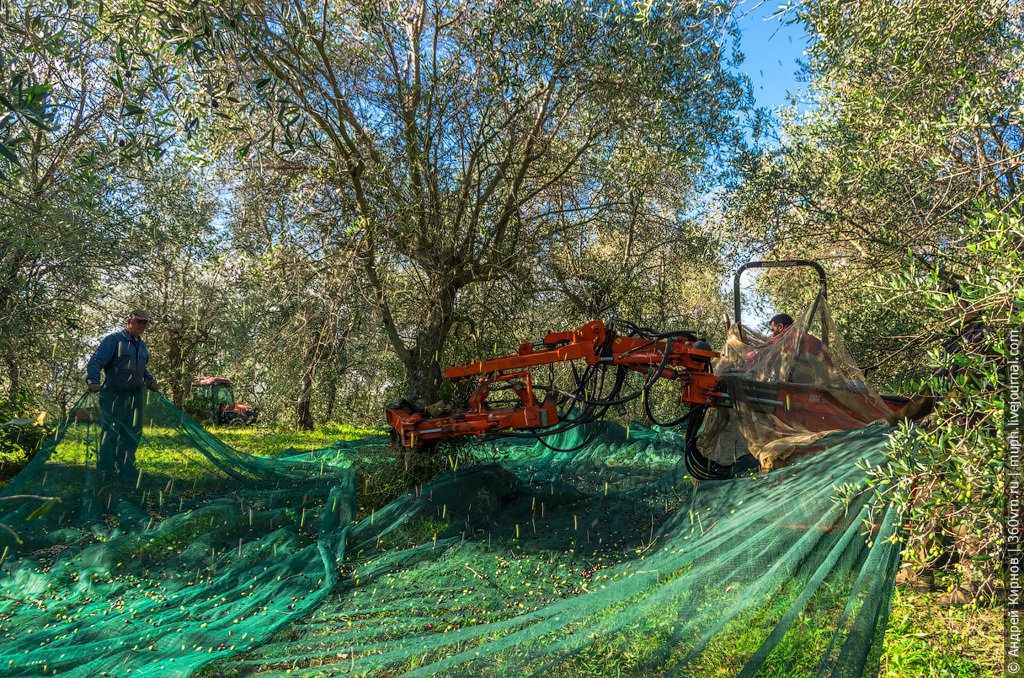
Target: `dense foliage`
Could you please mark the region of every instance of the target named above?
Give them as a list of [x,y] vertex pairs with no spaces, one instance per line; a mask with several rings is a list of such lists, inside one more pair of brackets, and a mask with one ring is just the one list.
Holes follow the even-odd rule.
[[[913,526],[905,556],[925,566],[960,562],[969,593],[994,593],[1001,555],[1005,465],[1005,419],[1007,332],[1021,323],[1024,306],[1024,239],[1020,219],[1021,182],[1024,177],[1024,96],[1019,75],[1024,65],[1024,16],[1019,5],[1007,2],[948,3],[923,0],[905,3],[853,3],[811,0],[793,8],[814,39],[807,68],[816,107],[786,122],[781,146],[747,157],[731,197],[739,232],[769,256],[800,255],[827,261],[839,288],[837,303],[840,325],[854,328],[851,343],[865,362],[880,362],[879,375],[898,379],[908,395],[926,384],[938,398],[935,414],[921,425],[901,430],[892,440],[893,465],[871,469],[875,491],[884,493],[904,509]],[[981,341],[964,340],[964,325],[975,313],[986,328]],[[791,280],[772,280],[767,290],[777,298],[786,298]]]
[[[5,209],[0,236],[0,367],[10,399],[25,391],[56,413],[66,411],[81,390],[82,361],[98,338],[136,305],[152,310],[153,367],[176,403],[184,401],[191,377],[204,373],[233,377],[239,398],[305,428],[336,418],[379,424],[381,405],[401,396],[425,402],[447,395],[439,378],[441,365],[514,350],[520,341],[613,313],[664,329],[688,328],[720,338],[723,278],[734,264],[747,258],[808,257],[826,263],[838,323],[861,365],[879,365],[874,377],[905,390],[934,370],[927,354],[945,330],[928,300],[1000,259],[977,252],[988,236],[982,211],[1006,216],[1019,204],[1021,169],[1020,8],[1007,2],[950,5],[933,0],[893,5],[813,0],[790,8],[813,38],[806,74],[813,100],[803,114],[780,113],[777,144],[747,148],[740,126],[751,105],[748,83],[738,71],[732,8],[709,3],[396,3],[356,2],[117,3],[4,0],[0,14],[0,170]],[[800,306],[809,290],[802,278],[778,274],[761,279],[764,305],[787,311]]]
[[[792,10],[813,38],[805,71],[812,94],[802,114],[789,113],[780,127],[781,144],[745,156],[729,199],[735,227],[731,240],[768,258],[800,255],[822,261],[830,270],[838,325],[848,329],[850,345],[865,365],[882,363],[877,377],[926,376],[925,355],[935,338],[937,321],[916,286],[906,287],[900,272],[911,271],[917,276],[933,273],[942,292],[974,268],[978,256],[970,247],[986,239],[983,230],[964,228],[985,209],[997,212],[1020,208],[1024,140],[1021,81],[1021,7],[1009,2],[950,3],[928,0],[900,3],[852,3],[814,0],[797,4]],[[775,283],[774,294],[786,300],[794,292],[791,280]]]
[[236,379],[240,397],[308,428],[331,417],[378,421],[380,405],[402,395],[425,404],[443,396],[441,366],[515,348],[519,341],[616,311],[644,324],[710,330],[719,317],[720,246],[704,214],[720,167],[744,144],[737,117],[750,107],[749,83],[733,69],[740,55],[730,52],[736,32],[728,6],[702,3],[537,2],[380,4],[375,2],[113,3],[5,0],[0,28],[5,75],[1,189],[16,208],[2,217],[3,372],[10,394],[26,388],[64,412],[78,394],[83,359],[100,334],[118,326],[129,308],[146,307],[152,314],[153,368],[176,403],[185,399],[191,377],[210,372]]

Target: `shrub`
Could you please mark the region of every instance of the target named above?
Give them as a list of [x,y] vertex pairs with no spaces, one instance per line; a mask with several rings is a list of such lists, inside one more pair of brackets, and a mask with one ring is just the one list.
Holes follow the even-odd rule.
[[951,293],[936,273],[921,277],[909,269],[893,286],[902,293],[916,285],[924,304],[937,316],[945,315],[960,302],[979,313],[986,326],[984,339],[952,355],[936,348],[930,355],[931,368],[951,372],[954,377],[934,377],[926,382],[939,397],[934,414],[916,425],[902,427],[889,439],[890,464],[868,469],[870,488],[903,510],[910,528],[902,538],[906,541],[905,559],[922,566],[939,567],[958,563],[962,586],[975,595],[989,596],[998,593],[1000,571],[1004,556],[1005,486],[1007,475],[1008,393],[1007,360],[1011,330],[1022,326],[1024,303],[1024,233],[1019,215],[986,213],[962,229],[963,243],[976,262],[974,268],[959,275],[959,292]]

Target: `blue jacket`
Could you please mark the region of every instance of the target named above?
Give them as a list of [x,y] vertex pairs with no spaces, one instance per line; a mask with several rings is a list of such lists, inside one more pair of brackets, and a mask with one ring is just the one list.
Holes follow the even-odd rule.
[[88,362],[86,382],[90,384],[99,384],[101,368],[106,374],[104,385],[108,387],[141,387],[151,381],[155,381],[147,369],[149,355],[145,342],[140,338],[134,339],[126,328],[105,337]]

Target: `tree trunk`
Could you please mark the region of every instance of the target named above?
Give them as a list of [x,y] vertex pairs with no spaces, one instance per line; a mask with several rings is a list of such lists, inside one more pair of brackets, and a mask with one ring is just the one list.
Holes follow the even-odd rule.
[[409,389],[408,400],[415,406],[422,408],[439,401],[443,380],[442,359],[446,342],[454,321],[454,306],[457,289],[452,285],[435,293],[430,301],[430,306],[422,329],[417,333],[416,344],[410,352],[410,360],[407,364]]
[[12,331],[15,319],[18,317],[15,291],[20,285],[21,268],[26,256],[24,250],[20,247],[11,247],[4,243],[3,252],[6,256],[10,251],[9,264],[5,255],[6,276],[0,287],[0,310],[3,320],[7,326],[4,331],[7,335],[5,341],[4,359],[8,370],[9,388],[9,397],[13,402],[20,388],[20,370],[14,349],[15,339]]
[[325,423],[333,420],[335,405],[336,405],[338,386],[338,381],[336,373],[332,371],[326,380],[327,394],[326,410],[324,418]]
[[313,343],[306,353],[300,385],[299,395],[296,404],[296,426],[301,430],[314,431],[314,422],[311,411],[311,403],[316,365],[317,342]]
[[167,378],[172,396],[172,401],[176,408],[182,409],[185,397],[185,373],[183,352],[180,342],[177,337],[171,335],[169,345],[167,350],[168,362],[168,371]]
[[13,348],[9,345],[7,348],[5,359],[8,371],[9,387],[8,396],[11,401],[15,400],[21,388],[20,370],[17,358]]

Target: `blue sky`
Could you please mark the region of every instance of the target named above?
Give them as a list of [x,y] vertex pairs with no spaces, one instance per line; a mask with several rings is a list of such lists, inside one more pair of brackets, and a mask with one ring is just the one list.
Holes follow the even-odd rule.
[[[756,0],[745,0],[736,11],[742,33],[740,47],[746,58],[739,69],[751,78],[756,105],[773,109],[789,106],[787,95],[807,87],[796,80],[798,61],[804,59],[804,51],[808,45],[808,37],[800,23],[788,24],[772,16],[779,8],[780,0],[767,0],[758,5]],[[744,324],[765,331],[769,318],[778,310],[762,307],[763,302],[753,290],[754,284],[763,271],[756,269],[745,274],[742,281]],[[732,276],[722,283],[728,299],[732,299]],[[799,309],[781,309],[792,311]]]
[[748,0],[738,7],[739,24],[742,31],[741,48],[746,58],[740,69],[750,76],[757,105],[776,108],[787,105],[786,97],[787,91],[795,93],[803,84],[796,81],[797,60],[802,58],[809,41],[801,23],[788,24],[770,16],[779,9],[779,0],[767,0],[759,5],[753,0]]

